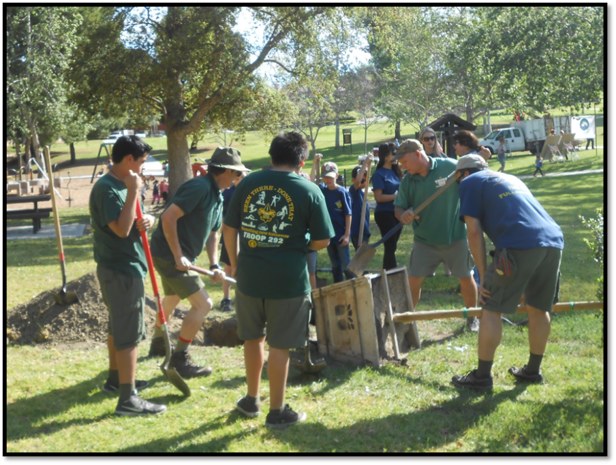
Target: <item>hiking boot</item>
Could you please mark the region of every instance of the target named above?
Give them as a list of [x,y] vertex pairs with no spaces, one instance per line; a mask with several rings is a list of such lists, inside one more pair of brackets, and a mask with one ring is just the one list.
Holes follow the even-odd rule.
[[178,373],[181,377],[186,379],[203,376],[209,376],[212,372],[212,367],[200,367],[193,362],[187,350],[178,352],[174,352],[171,357],[169,365],[169,368],[175,368]]
[[243,414],[248,417],[254,417],[258,416],[261,412],[260,407],[260,402],[257,397],[254,401],[248,398],[248,396],[244,396],[236,402],[236,409]]
[[523,365],[525,366],[521,369],[517,367],[512,367],[507,371],[515,377],[517,381],[521,382],[534,383],[543,383],[543,377],[540,371],[537,373],[529,373],[526,371],[527,365]]
[[[150,349],[149,350],[148,357],[157,356],[162,356],[162,357],[166,356],[166,352],[164,338],[162,335],[161,337],[153,338],[151,341]],[[173,352],[174,348],[174,344],[170,342],[170,351]]]
[[[119,382],[118,384],[111,382],[108,378],[107,380],[102,388],[103,391],[108,392],[115,392],[119,390]],[[143,380],[136,380],[135,383],[135,387],[136,391],[138,391],[148,387],[149,383],[147,381]]]
[[291,425],[304,421],[307,417],[306,413],[302,412],[296,412],[291,409],[287,403],[284,407],[276,411],[270,410],[266,418],[265,426],[273,428],[284,428]]
[[220,309],[224,312],[233,311],[233,309],[231,305],[232,304],[232,300],[229,298],[223,298],[220,305]]
[[466,375],[456,375],[452,377],[452,382],[456,387],[460,387],[473,389],[479,391],[483,391],[492,389],[493,385],[493,378],[489,376],[485,378],[477,378],[476,374],[477,370],[473,370]]
[[115,412],[116,415],[129,416],[143,416],[160,414],[166,410],[166,406],[161,404],[156,404],[144,400],[138,397],[136,389],[129,398],[123,402],[119,400]]
[[466,327],[469,331],[477,333],[479,330],[480,323],[478,318],[476,317],[468,317],[466,323]]

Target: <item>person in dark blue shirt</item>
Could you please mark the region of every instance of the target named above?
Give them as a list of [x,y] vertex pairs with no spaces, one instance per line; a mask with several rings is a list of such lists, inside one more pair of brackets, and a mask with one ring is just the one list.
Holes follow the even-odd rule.
[[[359,244],[359,236],[362,211],[364,207],[364,191],[367,180],[367,174],[368,164],[372,161],[372,156],[367,156],[361,166],[357,166],[353,169],[352,174],[353,185],[350,186],[349,193],[351,197],[352,203],[351,241],[356,251],[361,244]],[[366,207],[362,243],[367,243],[370,236],[369,223],[370,213],[368,205]]]

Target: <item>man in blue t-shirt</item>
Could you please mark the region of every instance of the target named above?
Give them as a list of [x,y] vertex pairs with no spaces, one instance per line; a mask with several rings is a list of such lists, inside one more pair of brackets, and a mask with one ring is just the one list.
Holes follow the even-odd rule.
[[[521,368],[513,367],[508,370],[518,381],[538,383],[543,381],[540,367],[550,331],[550,313],[556,292],[564,240],[561,229],[533,196],[525,184],[514,176],[489,170],[487,162],[480,155],[466,155],[459,159],[455,170],[461,173],[459,190],[460,198],[460,219],[466,223],[469,246],[480,275],[479,297],[482,308],[478,347],[479,367],[468,374],[454,376],[452,381],[455,386],[484,390],[493,388],[491,369],[495,353],[502,336],[502,314],[515,313],[519,300],[524,296],[529,319],[529,336],[530,356],[528,364]],[[496,247],[493,263],[487,266],[484,232]]]
[[[322,172],[323,184],[319,185],[325,198],[328,212],[336,235],[331,240],[327,248],[328,253],[332,266],[332,271],[335,284],[344,281],[346,275],[347,279],[351,279],[356,276],[346,270],[347,267],[350,262],[350,250],[349,246],[351,229],[352,215],[352,204],[350,195],[348,191],[336,183],[338,176],[338,169],[336,164],[332,162],[323,163]],[[315,165],[319,164],[323,154],[316,153],[315,156]],[[314,181],[314,169],[311,173],[311,181]]]

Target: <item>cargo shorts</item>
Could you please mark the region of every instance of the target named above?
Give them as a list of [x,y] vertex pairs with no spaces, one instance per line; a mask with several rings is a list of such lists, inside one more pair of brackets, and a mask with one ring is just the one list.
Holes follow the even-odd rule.
[[258,339],[266,335],[269,346],[278,349],[289,349],[303,347],[306,343],[308,332],[308,324],[312,308],[312,303],[310,295],[301,296],[287,299],[265,299],[248,296],[236,288],[236,314],[238,327],[237,332],[239,338],[244,341]]
[[448,245],[440,246],[429,245],[417,242],[414,243],[409,265],[409,276],[414,277],[427,277],[432,275],[441,263],[445,263],[451,271],[453,276],[457,278],[465,278],[470,277],[474,264],[468,245],[468,241],[465,237],[464,239],[457,240]]
[[109,313],[109,324],[108,328],[109,334],[113,337],[115,349],[118,351],[134,347],[146,338],[146,328],[144,315],[145,303],[145,286],[143,278],[120,274],[99,264],[97,268],[97,276],[100,286],[103,299]]
[[199,274],[194,271],[181,271],[176,268],[174,263],[157,257],[153,257],[153,262],[155,269],[161,277],[161,282],[165,296],[177,295],[182,301],[204,288],[205,286]]

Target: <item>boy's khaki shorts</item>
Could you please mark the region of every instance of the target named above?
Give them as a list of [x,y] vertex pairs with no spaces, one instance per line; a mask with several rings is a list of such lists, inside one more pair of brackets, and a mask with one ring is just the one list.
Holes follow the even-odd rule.
[[101,289],[103,300],[109,312],[109,334],[113,337],[115,349],[119,351],[136,346],[146,338],[146,328],[144,316],[145,302],[145,287],[143,278],[123,275],[98,264],[97,269],[97,276]]
[[161,277],[163,291],[166,296],[176,295],[183,300],[189,297],[205,287],[203,282],[198,273],[189,270],[185,272],[179,270],[175,267],[175,263],[169,262],[158,257],[153,257],[153,261],[155,269]]
[[242,294],[240,290],[236,288],[236,314],[238,326],[237,334],[240,339],[245,341],[258,339],[267,334],[267,341],[270,347],[281,349],[289,349],[303,347],[306,343],[308,332],[308,324],[312,307],[310,295],[301,296],[288,299],[264,299],[252,297]]
[[469,277],[474,266],[472,256],[469,250],[467,238],[452,242],[450,245],[442,246],[434,246],[416,242],[414,244],[410,259],[409,270],[409,276],[416,277],[426,277],[432,275],[441,262],[446,264],[449,268],[453,276],[457,278],[465,278]]

